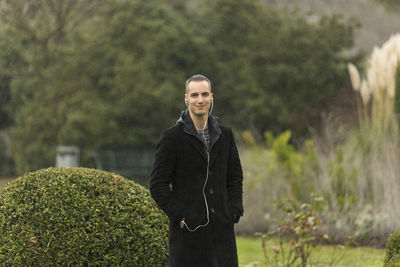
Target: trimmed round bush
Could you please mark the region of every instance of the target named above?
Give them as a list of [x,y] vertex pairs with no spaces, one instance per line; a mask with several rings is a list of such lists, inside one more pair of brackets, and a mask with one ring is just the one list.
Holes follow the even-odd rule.
[[384,266],[387,267],[400,267],[400,254],[398,254],[396,255],[387,262]]
[[397,231],[390,236],[386,245],[385,258],[384,263],[384,267],[400,267],[400,231]]
[[133,266],[166,266],[168,255],[168,219],[156,205],[147,189],[129,180],[112,173],[92,169],[80,168],[50,168],[29,173],[13,181],[0,189],[0,265],[13,266]]

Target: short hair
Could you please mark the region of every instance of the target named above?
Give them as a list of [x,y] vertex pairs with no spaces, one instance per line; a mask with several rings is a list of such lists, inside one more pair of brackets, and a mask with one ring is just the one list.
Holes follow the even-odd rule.
[[187,78],[186,85],[186,94],[188,91],[188,86],[190,82],[195,81],[207,81],[209,85],[211,91],[211,81],[204,75],[200,74],[196,74],[192,76],[188,79]]

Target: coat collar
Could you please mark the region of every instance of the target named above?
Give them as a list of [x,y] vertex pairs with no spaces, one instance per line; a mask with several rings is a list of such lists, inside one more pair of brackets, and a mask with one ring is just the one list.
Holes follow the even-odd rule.
[[[184,110],[181,114],[180,118],[176,122],[183,125],[183,130],[186,134],[196,138],[195,143],[192,137],[187,139],[193,144],[203,157],[206,160],[206,147],[203,139],[197,131],[191,118],[188,110]],[[208,121],[208,126],[210,137],[209,151],[212,151],[213,146],[217,142],[221,135],[221,130],[218,123],[218,117],[209,114]],[[198,140],[200,142],[200,146],[199,144]],[[211,155],[211,159],[213,158]]]
[[[202,142],[204,142],[201,136],[196,129],[192,120],[189,114],[189,110],[187,109],[181,113],[181,117],[177,120],[177,124],[182,123],[184,132],[193,136],[194,136]],[[219,138],[221,134],[221,131],[218,122],[219,118],[215,116],[211,115],[209,115],[208,120],[208,127],[210,135],[210,150]]]

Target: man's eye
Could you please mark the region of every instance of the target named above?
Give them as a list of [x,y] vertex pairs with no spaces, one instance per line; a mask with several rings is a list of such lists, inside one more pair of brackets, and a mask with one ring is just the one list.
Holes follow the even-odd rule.
[[191,97],[197,97],[199,95],[197,94],[191,94]]

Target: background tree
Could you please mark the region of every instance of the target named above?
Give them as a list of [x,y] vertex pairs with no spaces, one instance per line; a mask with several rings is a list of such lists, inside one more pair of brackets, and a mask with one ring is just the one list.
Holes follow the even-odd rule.
[[319,113],[347,81],[345,68],[347,57],[344,52],[351,47],[353,25],[336,16],[324,18],[319,23],[310,23],[299,13],[269,8],[261,2],[224,0],[205,2],[172,1],[168,4],[160,0],[149,1],[105,0],[99,2],[78,0],[56,1],[43,1],[17,2],[3,1],[0,8],[4,15],[0,20],[0,52],[0,65],[10,79],[9,88],[11,95],[10,110],[15,123],[10,131],[13,143],[13,155],[19,173],[54,165],[56,145],[79,145],[83,152],[83,160],[87,159],[88,152],[103,149],[134,149],[153,148],[161,131],[173,123],[183,108],[184,80],[194,73],[203,73],[211,78],[216,97],[215,114],[223,117],[222,123],[228,124],[239,130],[251,129],[253,134],[261,136],[266,129],[278,132],[289,127],[295,135],[304,135],[308,126],[318,120]]
[[323,17],[318,23],[309,23],[303,15],[293,11],[285,11],[281,9],[269,7],[255,1],[244,1],[222,0],[207,4],[202,27],[207,30],[207,39],[212,49],[208,64],[216,85],[216,101],[222,101],[221,105],[216,105],[216,111],[222,113],[224,119],[239,129],[251,129],[260,136],[268,129],[278,133],[286,129],[292,129],[295,135],[303,135],[309,125],[315,125],[319,121],[321,112],[346,83],[345,63],[348,58],[345,53],[353,44],[352,36],[355,22],[344,22],[340,16]]
[[95,10],[99,8],[104,1],[83,1],[79,0],[59,1],[47,1],[2,1],[0,6],[1,18],[0,39],[2,50],[6,52],[1,54],[0,64],[4,73],[11,79],[10,85],[11,97],[10,108],[15,124],[11,132],[13,143],[13,155],[17,165],[17,169],[19,173],[49,165],[54,163],[55,148],[56,143],[53,139],[56,135],[57,124],[63,123],[54,116],[57,103],[52,97],[56,94],[65,96],[68,92],[62,92],[63,88],[51,88],[51,81],[60,76],[52,76],[52,70],[56,69],[60,59],[66,56],[65,51],[61,48],[69,45],[68,35],[86,20],[94,16]]
[[7,127],[11,125],[12,119],[11,115],[7,109],[9,103],[11,99],[11,94],[9,88],[10,78],[5,75],[1,75],[0,73],[0,129],[8,128]]
[[[183,95],[185,74],[193,64],[187,63],[184,52],[186,48],[192,54],[189,44],[191,38],[177,15],[171,7],[160,2],[134,1],[112,1],[97,10],[76,28],[64,34],[62,40],[55,44],[52,53],[43,53],[36,56],[38,63],[31,68],[35,75],[15,76],[13,87],[16,97],[13,101],[16,109],[16,124],[13,130],[14,152],[18,172],[41,168],[55,163],[55,147],[59,144],[80,146],[85,152],[103,148],[134,148],[152,145],[158,137],[160,127],[164,128],[177,117],[176,109],[178,96]],[[34,48],[38,46],[36,39],[24,41]],[[45,7],[40,7],[37,12],[45,12]],[[53,60],[43,60],[47,54]],[[18,33],[18,27],[11,28]],[[166,70],[173,70],[172,74]]]
[[376,2],[382,4],[389,10],[393,12],[399,12],[400,10],[400,2],[396,0],[373,0]]

